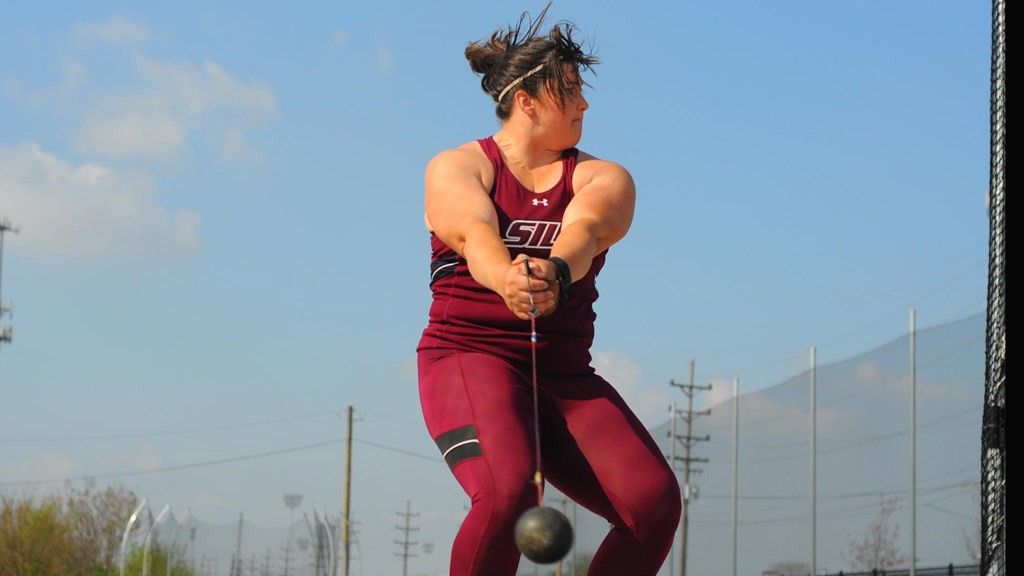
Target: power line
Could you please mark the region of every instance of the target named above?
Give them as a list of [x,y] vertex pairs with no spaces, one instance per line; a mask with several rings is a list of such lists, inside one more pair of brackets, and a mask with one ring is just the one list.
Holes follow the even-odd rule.
[[145,470],[130,471],[73,477],[56,478],[15,482],[0,482],[0,486],[25,486],[50,484],[76,480],[99,479],[148,475],[238,462],[297,452],[342,443],[345,439],[333,439],[305,445],[251,454],[179,465],[166,466]]
[[0,437],[0,442],[72,442],[102,440],[139,439],[219,431],[255,427],[318,418],[326,416],[333,416],[335,412],[321,412],[251,422],[173,430],[133,433],[118,433],[68,436],[37,436],[15,437]]
[[412,420],[389,415],[385,415],[373,412],[360,411],[360,414],[364,417],[368,417],[395,422],[410,426],[419,427],[423,426],[423,420]]
[[[148,475],[227,464],[303,451],[346,442],[346,438],[321,441],[314,443],[275,450],[224,458],[177,465],[166,466],[145,470],[127,471],[80,476],[18,481],[0,481],[0,487],[32,486],[61,483],[79,480],[116,478]],[[354,439],[355,442],[388,451],[434,462],[438,461],[437,457],[429,456],[394,447],[372,442]]]
[[353,441],[357,443],[374,447],[388,451],[434,462],[438,462],[439,458],[436,456],[430,456],[402,449],[388,446],[364,440],[354,439]]

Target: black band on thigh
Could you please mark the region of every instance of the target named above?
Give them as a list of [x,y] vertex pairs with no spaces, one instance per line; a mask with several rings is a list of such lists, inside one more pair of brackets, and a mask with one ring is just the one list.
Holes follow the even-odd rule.
[[458,463],[469,458],[482,456],[482,451],[480,443],[477,437],[477,432],[474,425],[468,425],[445,433],[437,438],[436,442],[448,466],[452,468]]

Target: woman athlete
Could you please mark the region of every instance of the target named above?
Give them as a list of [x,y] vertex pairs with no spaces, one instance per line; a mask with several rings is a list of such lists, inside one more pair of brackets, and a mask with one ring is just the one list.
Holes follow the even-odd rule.
[[522,512],[538,504],[533,478],[535,459],[530,317],[536,315],[542,476],[574,501],[608,520],[612,527],[589,565],[590,576],[654,576],[668,554],[682,508],[678,483],[655,442],[613,387],[590,367],[594,323],[595,279],[604,263],[607,249],[627,234],[634,210],[635,186],[625,168],[577,150],[587,105],[580,73],[598,62],[572,38],[572,24],[560,23],[545,34],[539,32],[544,12],[530,25],[522,17],[518,25],[494,32],[488,40],[470,43],[464,54],[486,93],[494,99],[501,126],[494,135],[440,153],[430,161],[425,174],[425,219],[431,235],[431,304],[428,324],[418,345],[419,390],[426,426],[472,505],[454,541],[450,567],[451,576],[514,576],[521,556],[514,543],[514,525]]

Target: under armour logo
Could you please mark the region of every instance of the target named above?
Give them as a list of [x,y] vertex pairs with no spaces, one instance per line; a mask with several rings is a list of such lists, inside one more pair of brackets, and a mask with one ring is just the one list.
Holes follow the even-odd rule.
[[541,205],[546,206],[550,205],[549,204],[549,200],[547,199],[538,199],[534,198],[536,199],[532,199],[532,204],[535,206]]

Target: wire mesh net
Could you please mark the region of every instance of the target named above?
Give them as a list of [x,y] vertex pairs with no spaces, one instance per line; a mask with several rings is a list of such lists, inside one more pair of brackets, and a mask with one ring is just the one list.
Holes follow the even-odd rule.
[[[874,561],[893,569],[909,566],[911,502],[911,379],[909,334],[856,357],[818,365],[814,373],[816,413],[816,537],[812,545],[811,374],[810,368],[776,385],[750,393],[740,393],[739,402],[737,532],[738,574],[808,574],[813,546],[819,574],[856,570]],[[919,567],[977,563],[980,543],[980,449],[977,432],[981,427],[984,394],[985,318],[979,315],[917,332],[916,339],[917,554]],[[732,574],[733,553],[733,403],[731,399],[711,407],[708,415],[694,418],[692,436],[711,438],[694,444],[691,456],[709,460],[692,466],[687,549],[687,574]],[[569,503],[568,512],[577,514],[577,557],[593,553],[608,530],[608,524]],[[669,422],[651,431],[667,455],[671,453]],[[678,535],[673,566],[662,568],[662,574],[679,574],[680,548]],[[871,536],[881,536],[886,546],[868,551],[863,544]],[[549,503],[554,506],[558,496],[552,492]],[[529,565],[519,573],[532,574]]]
[[1005,365],[1006,358],[1005,329],[1005,311],[1006,305],[1005,270],[1005,145],[1006,141],[1005,120],[1005,0],[994,0],[992,30],[990,186],[989,191],[990,231],[988,313],[986,348],[986,378],[982,464],[983,477],[982,500],[983,515],[982,524],[983,541],[982,552],[982,566],[986,575],[1005,575]]
[[146,514],[129,532],[124,549],[126,574],[137,575],[145,573],[156,576],[325,576],[332,573],[332,540],[324,530],[333,530],[320,522],[297,521],[285,527],[264,528],[242,520],[232,524],[210,524],[191,517],[177,519],[173,515],[158,523],[150,514]]

